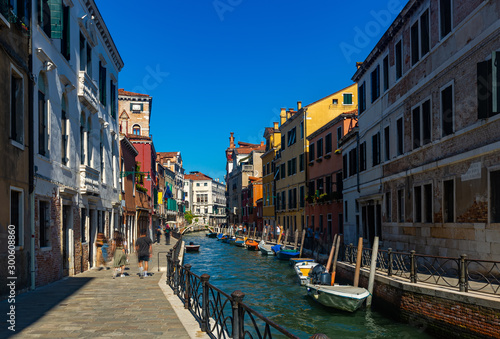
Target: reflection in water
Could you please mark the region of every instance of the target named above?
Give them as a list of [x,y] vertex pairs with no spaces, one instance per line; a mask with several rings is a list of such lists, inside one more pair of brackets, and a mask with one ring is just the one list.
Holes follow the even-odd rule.
[[263,256],[259,251],[251,251],[221,242],[216,239],[205,237],[204,233],[197,233],[183,237],[186,242],[192,241],[196,244],[201,244],[200,253],[187,253],[185,257],[185,263],[190,263],[195,274],[200,275],[207,272],[210,276],[209,282],[229,294],[236,290],[241,290],[245,295],[243,302],[294,334],[301,338],[307,338],[316,333],[323,333],[332,338],[392,338],[396,337],[421,338],[430,338],[417,329],[384,316],[381,313],[363,308],[352,314],[325,307],[308,297],[304,287],[299,285],[298,279],[288,262],[280,261],[273,257]]

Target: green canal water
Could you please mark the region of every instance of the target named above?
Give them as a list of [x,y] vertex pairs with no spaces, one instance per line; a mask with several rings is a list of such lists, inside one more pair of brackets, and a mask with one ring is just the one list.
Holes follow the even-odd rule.
[[184,264],[192,264],[192,271],[198,275],[205,273],[210,274],[210,283],[229,294],[236,290],[241,290],[245,295],[243,302],[258,311],[290,332],[301,338],[307,338],[316,333],[324,333],[332,339],[337,338],[432,338],[419,329],[396,321],[376,309],[370,310],[363,308],[352,314],[339,311],[322,306],[307,296],[305,287],[300,286],[297,278],[293,270],[287,262],[277,260],[274,256],[264,256],[258,251],[249,251],[244,248],[234,246],[206,237],[204,233],[194,233],[184,237],[184,241],[197,243],[201,245],[199,253],[186,253]]

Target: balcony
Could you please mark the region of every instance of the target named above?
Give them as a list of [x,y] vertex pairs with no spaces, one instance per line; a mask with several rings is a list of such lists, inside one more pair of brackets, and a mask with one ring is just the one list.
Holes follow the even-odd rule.
[[80,165],[80,193],[84,195],[99,195],[99,172],[91,167],[84,165]]
[[79,76],[78,95],[80,100],[82,104],[88,108],[92,113],[97,113],[99,105],[98,96],[98,88],[91,78],[87,75],[86,71],[80,71]]

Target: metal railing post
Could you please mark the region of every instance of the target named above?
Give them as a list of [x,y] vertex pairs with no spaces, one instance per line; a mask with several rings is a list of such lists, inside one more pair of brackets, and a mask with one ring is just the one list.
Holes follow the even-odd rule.
[[232,335],[233,339],[239,339],[243,337],[244,329],[244,325],[242,317],[243,312],[240,311],[240,307],[239,305],[242,301],[245,295],[242,291],[238,290],[231,293],[232,301],[232,314],[233,318]]
[[175,261],[174,281],[175,295],[179,295],[179,285],[180,275],[179,270],[180,272],[180,261],[181,260],[177,259]]
[[392,267],[393,259],[393,255],[392,248],[388,248],[388,276],[392,276],[393,270],[393,265]]
[[411,250],[410,253],[410,282],[413,283],[417,283],[416,270],[415,250]]
[[172,261],[172,251],[171,249],[167,255],[166,254],[167,260],[167,285],[171,286],[172,268],[173,268]]
[[192,266],[193,265],[187,264],[185,266],[184,264],[185,274],[185,288],[184,299],[185,297],[184,307],[185,309],[189,309],[190,301],[190,283],[189,278],[190,274],[190,270]]
[[200,325],[201,331],[206,332],[208,331],[209,327],[209,293],[208,282],[210,278],[210,275],[206,274],[202,274],[200,278],[201,278],[202,286],[202,320]]
[[468,275],[467,276],[466,259],[467,255],[463,253],[460,257],[459,270],[460,277],[459,278],[459,284],[460,292],[468,292],[468,283],[467,279]]

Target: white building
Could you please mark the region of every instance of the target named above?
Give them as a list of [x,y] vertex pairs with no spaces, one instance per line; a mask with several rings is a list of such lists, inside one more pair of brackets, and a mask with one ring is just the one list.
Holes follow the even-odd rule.
[[225,188],[225,184],[202,173],[198,172],[192,172],[184,176],[184,188],[186,192],[186,199],[188,202],[188,209],[198,218],[198,222],[201,223],[216,226],[225,222],[226,216],[225,211],[226,205]]
[[32,3],[33,28],[32,33],[33,73],[35,77],[33,108],[34,114],[34,155],[35,175],[34,220],[36,232],[36,285],[43,285],[59,279],[88,269],[95,265],[96,251],[94,242],[97,232],[102,232],[111,237],[112,230],[118,226],[120,210],[118,186],[119,171],[118,160],[117,90],[118,74],[124,65],[111,36],[93,0],[82,1],[74,0],[55,1],[41,0]]

